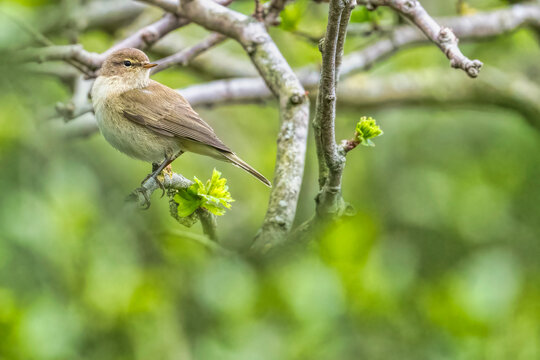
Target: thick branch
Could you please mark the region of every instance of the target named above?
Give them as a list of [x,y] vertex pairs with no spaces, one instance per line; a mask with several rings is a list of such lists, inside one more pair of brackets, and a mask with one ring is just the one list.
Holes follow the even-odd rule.
[[[518,4],[507,8],[465,17],[442,18],[437,20],[441,23],[454,29],[456,33],[461,39],[472,40],[504,34],[525,26],[540,26],[540,6]],[[235,78],[237,79],[220,80],[192,86],[181,91],[192,103],[204,105],[215,105],[239,102],[258,102],[268,99],[272,94],[261,79],[255,78]],[[343,57],[343,64],[340,73],[341,77],[347,77],[356,72],[367,69],[376,62],[388,56],[398,50],[408,45],[424,43],[428,41],[425,36],[414,27],[408,25],[397,28],[389,35],[389,39],[383,39],[366,48]],[[304,87],[311,90],[317,87],[320,77],[319,73],[310,67],[296,71]]]
[[462,54],[458,46],[458,40],[456,36],[450,28],[442,27],[429,15],[417,0],[360,0],[359,3],[365,5],[369,8],[373,8],[377,6],[389,6],[416,25],[431,41],[437,44],[450,61],[451,66],[466,71],[469,76],[474,78],[478,76],[479,71],[483,64],[478,60],[471,60]]
[[90,53],[83,49],[82,45],[49,46],[41,48],[25,50],[21,53],[22,61],[35,61],[40,62],[58,60],[68,61],[73,60],[93,70],[98,69],[109,54],[119,49],[132,47],[144,49],[152,45],[165,35],[174,30],[189,23],[189,21],[171,14],[166,14],[163,18],[141,29],[115,45],[102,54]]
[[[437,69],[400,73],[387,76],[363,76],[350,81],[344,81],[337,90],[338,105],[362,109],[379,108],[385,106],[420,106],[433,105],[438,106],[468,104],[475,105],[493,105],[519,112],[531,126],[540,130],[540,87],[517,73],[507,73],[492,69],[485,69],[486,75],[473,82],[462,76]],[[242,86],[240,79],[232,81],[218,81],[187,87],[179,91],[193,104],[201,106],[208,101],[205,94],[209,92],[215,94],[216,102],[211,104],[229,104],[234,101],[242,100],[248,102],[267,100],[273,98],[268,88],[264,94],[253,94],[259,87]],[[69,138],[91,135],[98,130],[92,114],[86,114],[66,124],[62,121],[54,122],[54,129]],[[233,85],[241,85],[230,93],[228,82]],[[252,79],[244,79],[247,85],[253,84]],[[311,95],[317,95],[314,90]]]
[[485,69],[485,75],[472,82],[465,78],[456,74],[438,70],[429,70],[400,73],[384,77],[367,77],[343,83],[338,92],[338,97],[341,105],[366,108],[377,108],[389,106],[418,105],[422,106],[431,105],[439,106],[469,104],[474,106],[483,105],[493,105],[519,112],[531,126],[540,131],[540,87],[518,73],[508,73],[495,69]]
[[208,0],[182,1],[180,6],[181,14],[209,30],[219,32],[236,40],[244,47],[260,74],[274,94],[278,97],[280,105],[281,127],[278,139],[277,159],[274,180],[267,213],[261,229],[254,244],[255,251],[265,251],[283,240],[290,229],[295,215],[297,202],[302,180],[306,150],[309,101],[300,82],[268,34],[264,25],[254,19],[228,9]]
[[[144,50],[152,46],[159,40],[172,31],[189,24],[191,21],[185,17],[179,16],[174,13],[166,13],[160,20],[144,27],[113,46],[102,54],[90,53],[84,50],[81,45],[52,46],[24,51],[21,55],[25,61],[37,61],[37,62],[58,60],[69,61],[75,61],[93,70],[98,69],[109,54],[119,49],[132,47]],[[218,3],[227,5],[233,0],[217,0]],[[167,3],[171,3],[164,0],[163,4]]]
[[341,192],[342,175],[345,162],[345,157],[336,143],[335,134],[336,88],[350,14],[357,1],[330,0],[330,4],[327,29],[321,49],[322,53],[322,64],[315,118],[313,122],[319,167],[319,185],[320,191],[317,197],[317,215],[324,217],[340,213],[343,203]]

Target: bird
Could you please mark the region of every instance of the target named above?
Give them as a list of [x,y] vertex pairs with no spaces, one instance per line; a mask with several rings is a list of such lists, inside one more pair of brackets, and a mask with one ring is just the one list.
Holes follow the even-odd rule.
[[230,163],[248,172],[269,187],[272,187],[270,181],[239,157],[219,139],[215,132],[200,116],[180,93],[150,78],[151,69],[158,65],[151,62],[146,54],[139,49],[125,48],[111,53],[104,61],[91,90],[91,96],[97,123],[100,131],[109,144],[121,152],[133,158],[152,163],[152,171],[143,181],[141,185],[150,178],[154,178],[163,189],[161,184],[156,177],[169,165],[185,151],[207,156]]

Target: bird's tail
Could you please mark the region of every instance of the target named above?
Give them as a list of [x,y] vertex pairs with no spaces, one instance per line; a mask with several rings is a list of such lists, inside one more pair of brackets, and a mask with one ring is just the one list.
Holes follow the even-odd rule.
[[269,187],[272,187],[271,182],[267,179],[261,174],[237,156],[236,154],[232,153],[228,153],[222,152],[221,154],[229,161],[233,164],[248,172]]

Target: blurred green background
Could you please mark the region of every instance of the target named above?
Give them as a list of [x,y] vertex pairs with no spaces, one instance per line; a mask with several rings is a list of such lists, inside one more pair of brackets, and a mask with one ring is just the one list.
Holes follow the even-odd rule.
[[[146,212],[125,209],[124,200],[151,168],[114,151],[98,133],[86,139],[65,140],[46,126],[56,102],[70,100],[69,87],[54,78],[29,73],[22,65],[9,63],[9,52],[30,42],[27,35],[1,13],[0,18],[0,168],[0,360],[59,359],[264,359],[472,359],[540,360],[540,134],[517,112],[485,104],[358,107],[338,107],[337,132],[340,138],[350,137],[359,116],[375,116],[385,133],[374,148],[359,148],[349,154],[344,179],[344,196],[358,212],[327,229],[318,243],[265,260],[218,256],[175,231],[201,232],[198,224],[187,230],[169,216],[167,200],[154,195],[152,207]],[[209,178],[214,167],[223,172],[236,203],[219,221],[219,231],[224,247],[241,250],[248,247],[264,216],[269,190],[237,168],[189,153],[175,162],[173,169],[187,177]],[[196,109],[237,153],[269,178],[273,171],[278,120],[277,104],[271,101],[258,105],[239,105]],[[462,45],[464,53],[504,72],[519,72],[533,82],[540,81],[540,49],[534,33],[525,29],[487,41]],[[324,33],[327,6],[304,1],[287,9],[285,24],[270,32],[293,68],[320,62],[316,45],[292,31],[308,32],[317,38]],[[426,68],[458,73],[433,44],[404,50],[368,71],[373,77]],[[43,29],[81,3],[76,1],[0,1],[0,9]],[[314,145],[310,137],[304,183],[298,207],[298,224],[312,216],[317,185],[317,170]],[[183,68],[164,71],[154,78],[176,89],[213,79],[198,69]],[[102,52],[123,35],[92,28],[79,36],[86,50]],[[434,16],[455,15],[454,1],[424,1]],[[239,61],[248,61],[240,47],[231,41],[214,50]],[[195,25],[179,30],[188,43],[196,43],[206,33]],[[471,7],[481,11],[509,5],[501,0],[468,1]],[[357,50],[374,38],[348,40],[347,52]],[[254,10],[252,1],[238,1],[231,6],[248,14]],[[138,20],[146,23],[161,16],[158,10],[150,10]],[[48,34],[57,44],[67,43],[65,31]],[[392,14],[381,10],[380,17],[392,19]],[[212,50],[203,57],[217,56]]]

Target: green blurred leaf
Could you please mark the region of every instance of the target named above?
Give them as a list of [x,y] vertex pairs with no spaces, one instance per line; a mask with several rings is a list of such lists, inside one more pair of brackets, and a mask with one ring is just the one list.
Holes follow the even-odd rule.
[[299,24],[307,7],[308,3],[306,0],[301,0],[292,3],[286,6],[284,10],[281,13],[281,20],[280,29],[287,31],[292,31],[297,30]]
[[365,7],[357,7],[351,14],[350,23],[355,23],[378,22],[380,18],[379,12],[375,11],[370,11]]

